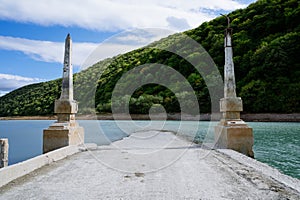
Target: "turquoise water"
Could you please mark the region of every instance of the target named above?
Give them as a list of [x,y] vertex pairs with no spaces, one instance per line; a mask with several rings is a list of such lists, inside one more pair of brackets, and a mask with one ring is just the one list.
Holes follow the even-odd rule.
[[[254,129],[254,151],[256,159],[269,165],[275,167],[286,174],[300,179],[300,123],[283,123],[261,122],[253,122],[248,124]],[[147,121],[133,121],[138,127],[134,126],[127,121],[115,121],[79,120],[80,125],[84,127],[85,131],[85,142],[91,143],[92,142],[101,145],[106,144],[126,137],[131,132],[147,129],[160,129],[183,133],[186,135],[191,135],[196,134],[196,141],[213,142],[213,126],[217,123],[213,122],[197,122],[191,121],[179,123],[181,121],[168,121],[165,123],[158,121],[151,122]],[[50,120],[11,120],[7,121],[0,121],[0,138],[9,138],[9,163],[10,165],[33,157],[42,154],[42,130],[46,128],[55,121]]]
[[278,169],[285,174],[295,177],[300,179],[300,123],[274,123],[271,122],[267,123],[248,123],[253,128],[254,132],[254,147],[255,158],[260,161],[265,163]]

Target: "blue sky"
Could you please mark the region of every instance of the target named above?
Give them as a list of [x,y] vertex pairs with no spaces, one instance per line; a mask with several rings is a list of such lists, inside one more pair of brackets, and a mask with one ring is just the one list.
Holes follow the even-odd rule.
[[[61,78],[64,46],[64,39],[69,32],[73,41],[73,59],[74,73],[79,71],[96,61],[138,48],[169,34],[197,27],[203,22],[214,18],[221,13],[225,14],[239,8],[244,8],[256,0],[146,0],[142,1],[132,0],[48,0],[0,0],[0,96],[17,88],[32,83]],[[97,57],[86,62],[87,58],[93,53],[97,48]],[[137,31],[129,31],[137,28],[142,29]]]

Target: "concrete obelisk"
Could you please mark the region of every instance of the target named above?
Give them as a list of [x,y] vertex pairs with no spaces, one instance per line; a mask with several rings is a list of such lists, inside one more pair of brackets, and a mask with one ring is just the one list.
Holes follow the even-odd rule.
[[231,37],[232,33],[232,29],[230,27],[230,21],[227,16],[228,22],[228,27],[225,31],[225,39],[224,43],[225,53],[224,79],[224,97],[220,101],[220,110],[223,114],[222,118],[219,123],[215,128],[215,142],[217,148],[225,148],[232,149],[251,157],[254,157],[254,154],[252,150],[253,143],[254,141],[252,128],[249,127],[244,121],[240,119],[240,113],[243,109],[242,99],[236,95],[236,86],[235,79],[233,58],[232,41]]
[[65,41],[65,49],[64,62],[62,84],[62,90],[60,98],[61,99],[55,100],[54,112],[57,114],[57,121],[48,128],[44,130],[43,135],[43,152],[45,153],[65,146],[72,145],[78,145],[84,143],[84,132],[83,128],[79,126],[75,119],[75,115],[78,110],[78,106],[77,102],[73,98],[73,72],[71,59],[72,51],[72,41],[69,33]]

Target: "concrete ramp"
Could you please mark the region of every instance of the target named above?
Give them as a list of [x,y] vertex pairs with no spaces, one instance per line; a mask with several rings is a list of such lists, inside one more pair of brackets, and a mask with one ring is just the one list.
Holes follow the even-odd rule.
[[[109,199],[171,199],[248,199],[300,199],[299,189],[300,180],[283,175],[274,169],[245,156],[230,150],[220,151],[202,149],[195,144],[176,136],[168,132],[148,131],[133,134],[129,137],[106,146],[97,147],[92,150],[78,153],[40,168],[8,184],[0,189],[0,199]],[[268,174],[270,171],[276,174],[275,178]],[[241,163],[236,159],[242,159]]]

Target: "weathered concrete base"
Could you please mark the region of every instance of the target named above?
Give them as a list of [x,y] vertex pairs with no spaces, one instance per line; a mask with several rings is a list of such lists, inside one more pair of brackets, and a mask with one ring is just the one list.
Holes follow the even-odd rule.
[[77,113],[78,109],[78,106],[76,101],[74,100],[62,99],[58,99],[60,100],[55,100],[54,111],[56,113]]
[[81,127],[75,122],[71,122],[73,123],[67,122],[69,123],[55,123],[48,128],[43,131],[43,153],[46,153],[53,150],[63,147],[71,145],[76,145],[83,144],[84,142],[84,132],[83,127]]
[[228,98],[222,98],[220,101],[220,112],[224,113],[223,114],[223,119],[238,120],[240,119],[240,113],[243,109],[242,100],[240,97]]
[[78,109],[78,105],[76,101],[74,100],[70,100],[58,99],[60,100],[55,100],[54,112],[57,114],[57,118],[58,122],[70,122],[75,121],[75,113],[77,113]]
[[0,168],[8,166],[8,150],[9,148],[8,139],[0,139]]
[[231,111],[241,112],[243,109],[242,99],[239,97],[228,97],[220,99],[220,111],[222,112],[226,112],[228,111],[233,112]]
[[253,131],[245,122],[241,120],[229,121],[221,120],[221,121],[218,126],[215,127],[215,141],[216,145],[215,146],[216,148],[231,149],[239,152],[250,157],[254,157],[254,154],[252,148],[254,142],[253,135]]

